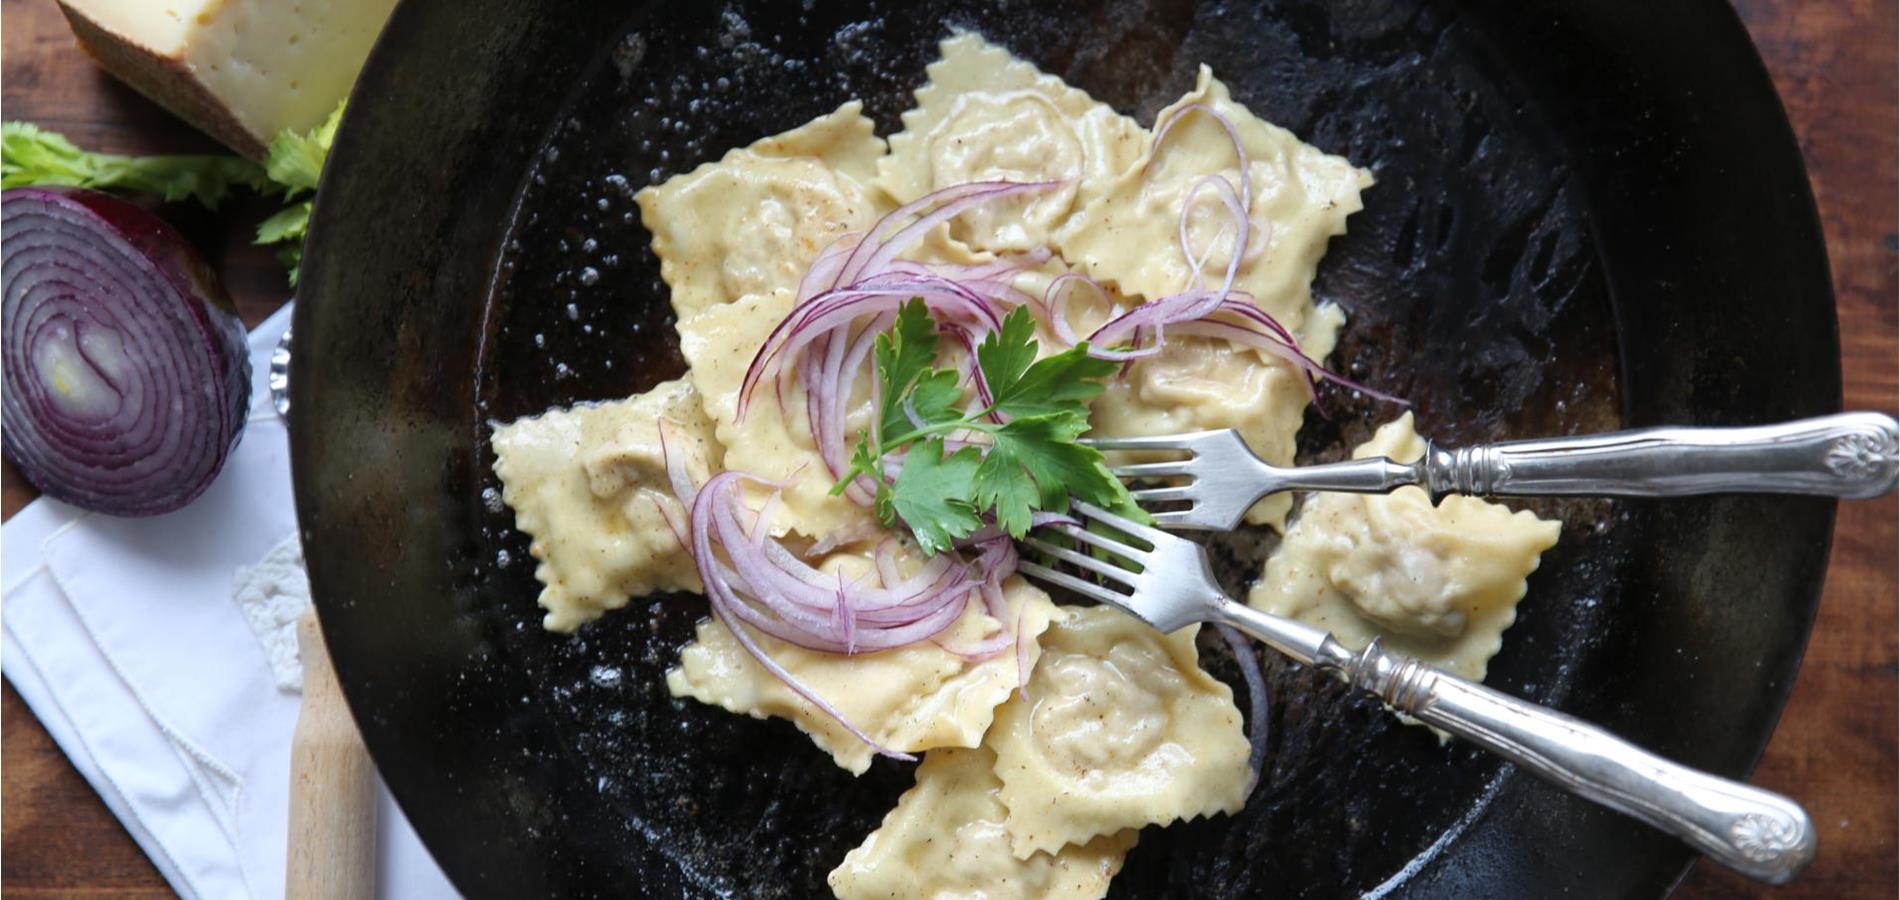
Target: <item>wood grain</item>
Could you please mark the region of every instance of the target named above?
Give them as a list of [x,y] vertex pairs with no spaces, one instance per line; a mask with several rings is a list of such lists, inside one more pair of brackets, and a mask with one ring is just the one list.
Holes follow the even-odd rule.
[[[1821,607],[1790,701],[1753,782],[1799,799],[1820,826],[1818,858],[1794,888],[1770,892],[1706,862],[1694,867],[1677,896],[1698,900],[1753,896],[1832,898],[1894,896],[1900,867],[1896,854],[1896,706],[1900,701],[1896,639],[1896,499],[1841,504]],[[1896,412],[1897,253],[1896,214],[1896,6],[1892,0],[1813,3],[1800,0],[1745,0],[1738,4],[1789,112],[1807,162],[1827,238],[1840,318],[1846,407]]]
[[[1793,696],[1754,781],[1800,799],[1823,827],[1819,857],[1800,882],[1784,889],[1764,889],[1711,865],[1697,865],[1675,896],[1688,900],[1745,897],[1809,900],[1896,895],[1896,709],[1900,704],[1896,611],[1896,500],[1883,501],[1842,504],[1822,606]],[[1895,412],[1900,240],[1896,233],[1896,8],[1892,0],[1739,0],[1740,10],[1773,76],[1802,143],[1827,235],[1836,286],[1848,407]],[[0,790],[5,792],[0,889],[16,897],[169,897],[161,877],[40,727],[10,686],[0,692]],[[77,48],[51,0],[0,0],[0,103],[9,119],[30,120],[62,131],[84,145],[114,152],[218,152],[218,146],[97,71]],[[249,230],[274,205],[254,200],[235,203],[216,218],[182,207],[166,210],[218,264],[246,322],[255,324],[276,308],[288,293],[270,253],[248,245]],[[10,516],[34,494],[9,464],[0,475],[0,514]]]
[[287,863],[284,895],[287,900],[373,900],[375,893],[376,829],[375,771],[344,698],[326,648],[314,609],[306,609],[296,626],[303,677],[304,698],[292,739]]

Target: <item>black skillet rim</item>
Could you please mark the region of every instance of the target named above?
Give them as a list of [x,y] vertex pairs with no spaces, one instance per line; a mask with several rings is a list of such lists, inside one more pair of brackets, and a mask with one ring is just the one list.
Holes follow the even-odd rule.
[[[585,841],[566,843],[533,820],[532,806],[559,798],[493,796],[548,783],[523,772],[434,771],[444,750],[407,723],[445,701],[462,717],[487,717],[494,727],[477,731],[464,722],[453,764],[508,760],[523,743],[547,739],[528,713],[501,701],[484,710],[446,685],[425,682],[456,668],[429,670],[429,651],[445,650],[440,639],[406,659],[389,655],[391,637],[373,634],[379,623],[371,603],[376,594],[400,587],[399,579],[376,560],[353,571],[347,542],[360,536],[366,523],[397,536],[432,523],[406,521],[398,510],[352,508],[340,470],[354,464],[310,421],[347,414],[347,404],[368,398],[332,387],[341,381],[321,357],[338,353],[363,326],[389,331],[394,351],[415,354],[427,339],[394,319],[335,299],[299,305],[296,328],[310,351],[297,357],[293,391],[295,408],[319,412],[292,420],[292,455],[303,534],[311,560],[312,581],[346,691],[373,753],[425,841],[464,891],[482,895],[539,895],[575,884],[557,866],[588,868]],[[353,207],[374,209],[387,198],[390,158],[373,156],[379,130],[399,127],[404,115],[394,98],[416,95],[404,57],[478,25],[449,4],[406,0],[392,17],[353,94],[351,123],[342,130],[317,208],[301,297],[349,296],[360,285],[362,253],[376,248],[375,234],[403,223],[385,221],[353,233],[346,225]],[[1759,148],[1784,202],[1774,211],[1799,280],[1816,299],[1802,310],[1801,324],[1812,341],[1824,331],[1831,381],[1822,376],[1790,415],[1822,412],[1839,406],[1838,342],[1824,243],[1797,146],[1765,71],[1732,9],[1708,2],[1670,13],[1718,33],[1733,89],[1745,96],[1755,125]],[[1819,592],[1832,518],[1815,507],[1799,517],[1819,526],[1818,539],[1808,542],[1812,563],[1801,631],[1784,657],[1788,670],[1765,691],[1767,719],[1757,734],[1729,747],[1722,765],[1734,775],[1752,768],[1766,744],[1789,688]],[[1564,27],[1615,30],[1616,3],[1575,12]],[[1687,853],[1665,854],[1644,883],[1666,888],[1686,870]],[[364,421],[360,417],[330,430],[358,440],[386,435],[403,423]],[[477,638],[467,634],[446,636],[468,667],[493,666]],[[443,187],[427,158],[393,161],[415,184]],[[1520,61],[1558,81],[1583,75],[1566,71],[1575,61],[1526,58]],[[1548,11],[1527,9],[1515,16],[1528,35],[1557,26]],[[490,37],[489,44],[433,51],[464,63],[509,41]],[[432,284],[427,273],[395,279],[394,289],[421,294]],[[453,249],[464,234],[449,223],[442,246]],[[522,158],[534,148],[510,145],[496,152]],[[445,262],[439,255],[412,261],[424,268]],[[406,485],[393,480],[383,485],[396,497]],[[1527,39],[1519,50],[1530,55],[1537,41]],[[412,452],[429,450],[426,442],[405,448]]]

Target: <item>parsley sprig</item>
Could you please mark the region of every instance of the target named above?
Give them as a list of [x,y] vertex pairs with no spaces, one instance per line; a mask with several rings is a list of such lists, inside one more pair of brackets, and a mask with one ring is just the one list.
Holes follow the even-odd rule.
[[141,156],[96,153],[83,150],[62,135],[22,122],[0,122],[0,188],[33,185],[60,185],[157,195],[169,203],[191,199],[213,211],[234,187],[245,187],[263,194],[280,194],[289,205],[259,224],[254,243],[278,246],[278,259],[287,267],[290,286],[297,286],[305,236],[313,204],[308,195],[315,190],[344,109],[341,104],[320,126],[304,134],[283,130],[271,141],[264,164],[233,156],[207,155]]
[[[1109,472],[1099,451],[1075,442],[1088,428],[1087,401],[1103,390],[1102,380],[1117,371],[1118,363],[1088,356],[1086,342],[1040,360],[1033,322],[1025,308],[1015,310],[976,348],[977,363],[991,391],[990,405],[966,404],[959,371],[937,367],[939,330],[922,301],[914,299],[902,307],[891,331],[875,339],[874,357],[882,404],[872,433],[864,434],[833,493],[840,493],[860,474],[877,483],[875,509],[885,526],[907,525],[926,554],[941,552],[982,527],[987,516],[1014,538],[1026,534],[1035,511],[1064,512],[1072,498],[1123,511],[1137,510],[1125,487]],[[904,459],[894,480],[886,476],[883,459],[901,451]],[[945,438],[956,434],[972,441],[950,452]]]

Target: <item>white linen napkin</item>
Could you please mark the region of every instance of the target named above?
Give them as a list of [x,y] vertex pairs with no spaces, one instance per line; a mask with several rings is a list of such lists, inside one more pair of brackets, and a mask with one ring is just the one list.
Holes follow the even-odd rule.
[[[211,898],[277,898],[284,895],[290,744],[301,695],[280,688],[265,647],[232,594],[238,569],[258,563],[296,532],[285,426],[272,409],[266,381],[269,355],[289,322],[288,305],[251,333],[253,405],[243,438],[213,485],[187,508],[157,517],[127,520],[90,514],[50,499],[35,500],[1,528],[0,668],[75,765],[181,896]],[[379,785],[378,894],[393,898],[454,897],[455,892],[385,791]]]

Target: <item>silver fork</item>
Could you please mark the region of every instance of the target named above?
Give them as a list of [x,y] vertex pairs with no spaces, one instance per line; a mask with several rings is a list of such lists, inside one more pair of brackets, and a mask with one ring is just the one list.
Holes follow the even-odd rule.
[[1176,529],[1230,530],[1262,495],[1289,490],[1383,493],[1405,485],[1420,485],[1436,498],[1445,494],[1670,497],[1717,493],[1783,493],[1870,499],[1893,491],[1900,462],[1900,424],[1880,413],[1854,412],[1764,426],[1728,428],[1668,427],[1452,448],[1430,444],[1419,462],[1400,463],[1381,457],[1302,467],[1276,467],[1259,460],[1232,429],[1150,437],[1100,438],[1083,441],[1101,450],[1170,451],[1186,453],[1188,458],[1113,467],[1115,475],[1131,479],[1186,477],[1186,484],[1136,489],[1132,493],[1144,506],[1163,501],[1184,501],[1187,508],[1154,511],[1157,524]]
[[1033,534],[1024,539],[1025,545],[1100,578],[1088,580],[1025,558],[1019,569],[1033,578],[1118,607],[1165,633],[1199,622],[1233,625],[1295,660],[1337,673],[1349,683],[1382,699],[1390,707],[1498,754],[1577,795],[1635,817],[1680,838],[1716,860],[1752,878],[1779,885],[1792,879],[1812,859],[1817,841],[1810,817],[1789,798],[1667,761],[1588,723],[1457,677],[1409,657],[1383,650],[1376,641],[1360,652],[1349,649],[1324,630],[1254,609],[1225,595],[1218,586],[1201,545],[1077,501],[1075,511],[1132,539],[1123,540],[1071,526],[1059,533],[1116,557],[1111,561],[1053,543]]

